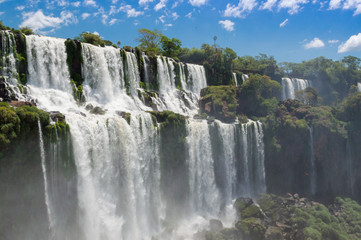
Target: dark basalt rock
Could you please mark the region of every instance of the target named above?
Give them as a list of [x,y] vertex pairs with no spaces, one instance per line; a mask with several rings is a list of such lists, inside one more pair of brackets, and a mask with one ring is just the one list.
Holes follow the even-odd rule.
[[50,118],[53,120],[51,121],[58,122],[65,122],[65,116],[61,113],[58,111],[53,111],[49,112]]
[[90,110],[90,113],[98,115],[104,115],[105,113],[105,111],[101,108],[97,106],[95,107],[94,108]]

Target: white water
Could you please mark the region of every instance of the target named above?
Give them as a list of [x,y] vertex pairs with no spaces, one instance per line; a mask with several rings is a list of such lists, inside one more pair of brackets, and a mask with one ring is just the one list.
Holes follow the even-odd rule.
[[32,60],[28,62],[28,83],[34,86],[44,88],[50,88],[68,92],[71,90],[69,79],[70,77],[66,60],[65,43],[64,45],[65,40],[61,39],[46,37],[42,37],[34,35],[26,36],[27,57]]
[[237,78],[237,74],[235,73],[233,73],[233,79],[237,88],[238,85]]
[[311,167],[310,176],[311,177],[310,182],[310,190],[312,195],[315,195],[317,190],[317,173],[315,160],[314,151],[313,131],[313,126],[309,127],[310,141],[310,163]]
[[216,185],[216,182],[214,170],[214,160],[212,154],[212,150],[211,139],[209,131],[209,126],[206,121],[191,121],[187,127],[188,136],[187,137],[187,143],[189,150],[188,162],[189,168],[189,182],[190,188],[191,208],[193,211],[203,215],[206,214],[216,216],[220,209],[220,193]]
[[39,142],[42,171],[43,175],[44,187],[45,201],[47,213],[47,215],[49,223],[49,230],[51,235],[50,238],[51,240],[53,237],[53,229],[55,225],[55,221],[50,200],[48,183],[47,172],[45,154],[44,146],[43,137],[40,120],[38,119]]
[[[64,40],[60,39],[36,36],[30,36],[27,42],[29,69],[29,91],[31,96],[37,100],[38,107],[50,111],[61,111],[65,116],[70,128],[77,174],[79,221],[81,235],[88,240],[112,239],[137,240],[150,239],[154,236],[163,239],[191,239],[194,233],[205,228],[210,218],[219,218],[230,226],[234,221],[233,199],[241,195],[255,197],[266,190],[265,183],[263,135],[261,123],[251,121],[245,124],[227,124],[216,121],[210,125],[205,121],[192,120],[192,116],[198,112],[198,100],[200,90],[207,85],[203,67],[198,65],[177,63],[170,59],[158,56],[158,82],[160,89],[160,98],[154,99],[159,110],[171,110],[188,116],[186,141],[188,172],[190,216],[173,223],[173,233],[168,233],[165,218],[167,193],[162,191],[160,184],[162,173],[160,159],[161,141],[157,126],[154,126],[151,116],[146,111],[150,110],[138,97],[140,75],[134,53],[126,53],[126,63],[123,62],[119,49],[109,47],[101,48],[83,44],[83,62],[82,68],[84,81],[83,85],[86,103],[80,107],[73,99],[69,73],[66,63]],[[94,115],[85,110],[85,105],[90,103],[95,106],[99,106],[106,110],[105,115]],[[177,89],[175,75],[175,64],[178,64],[182,91]],[[209,129],[215,129],[219,138],[219,146],[215,145]],[[131,113],[130,124],[117,114],[124,111]],[[223,164],[223,172],[216,173],[219,169],[214,168],[216,161]],[[129,96],[126,91],[126,78],[129,79]],[[214,147],[220,150],[218,156],[214,156]],[[219,185],[219,181],[224,183],[224,187]]]
[[311,83],[311,81],[302,79],[294,78],[282,78],[282,100],[291,99],[295,99],[295,95],[297,91],[300,91],[312,86]]
[[19,76],[17,68],[17,64],[15,56],[16,52],[15,48],[15,44],[14,35],[9,31],[0,31],[0,35],[2,39],[2,44],[3,48],[0,52],[0,57],[2,61],[2,66],[0,66],[0,76],[2,76],[8,88],[11,88],[17,99],[22,100],[24,100],[24,96],[22,94],[18,86],[18,80]]
[[242,74],[242,80],[244,84],[249,78],[249,75],[245,74]]
[[361,83],[357,83],[357,87],[359,92],[361,92]]
[[143,52],[142,54],[142,58],[144,63],[144,79],[147,91],[148,90],[150,89],[150,86],[149,81],[150,83],[149,76],[149,61],[150,61],[148,56]]

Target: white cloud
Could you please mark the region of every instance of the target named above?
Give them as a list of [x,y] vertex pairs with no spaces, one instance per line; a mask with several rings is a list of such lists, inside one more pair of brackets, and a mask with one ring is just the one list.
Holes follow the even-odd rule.
[[173,15],[172,16],[173,20],[177,20],[179,17],[179,15],[175,12],[171,14]]
[[287,19],[283,21],[280,25],[280,27],[284,27],[286,24],[287,26],[287,24],[289,20]]
[[163,15],[158,18],[160,22],[164,23],[166,21],[164,20],[165,16]]
[[81,16],[83,20],[87,19],[90,15],[89,13],[83,13]]
[[0,4],[6,1],[8,0],[0,0]]
[[172,24],[165,24],[166,27],[172,27],[174,25]]
[[114,18],[109,21],[109,25],[113,25],[114,24],[119,20]]
[[99,36],[101,35],[96,31],[94,31],[93,34]]
[[333,44],[338,43],[340,41],[338,40],[328,40],[328,43]]
[[25,6],[23,5],[19,5],[21,6],[18,6],[14,9],[21,11],[25,9]]
[[77,1],[72,3],[71,2],[72,6],[77,7],[79,7],[81,3],[80,1]]
[[22,27],[28,27],[36,31],[47,28],[59,28],[64,25],[68,25],[73,23],[77,23],[77,19],[76,18],[72,13],[67,11],[63,11],[60,13],[60,17],[54,17],[53,15],[45,16],[41,9],[36,12],[31,12],[23,13],[23,22],[19,25],[20,29]]
[[221,24],[223,28],[227,30],[228,31],[234,31],[234,25],[235,23],[229,20],[225,20],[223,21],[219,21],[219,24]]
[[338,53],[343,53],[353,51],[361,51],[361,33],[358,33],[358,35],[352,35],[346,42],[341,44],[338,48]]
[[0,12],[0,16],[4,14],[4,12]]
[[341,4],[342,0],[330,0],[329,5],[329,9],[332,10],[337,9],[341,7]]
[[138,4],[139,2],[139,5],[144,6],[145,6],[154,1],[155,0],[139,0]]
[[361,14],[361,0],[347,0],[344,2],[343,9],[349,10],[350,9],[355,9],[355,11],[353,15],[355,16],[356,15]]
[[302,5],[308,3],[308,0],[281,0],[278,5],[278,8],[281,9],[283,8],[288,9],[288,13],[292,15],[299,12],[302,8],[301,4]]
[[192,6],[196,6],[199,7],[206,4],[208,1],[209,0],[189,0],[189,2]]
[[257,4],[256,0],[240,0],[238,4],[239,5],[232,5],[228,3],[225,10],[224,15],[226,17],[237,17],[241,18],[245,17],[246,13],[248,13],[252,11],[257,5]]
[[177,0],[179,1],[175,1],[171,8],[173,9],[177,7],[180,3],[183,3],[183,0]]
[[86,6],[97,7],[97,3],[93,0],[84,0],[84,5]]
[[320,48],[325,46],[324,42],[318,38],[315,38],[308,43],[304,45],[304,48],[307,49],[316,48]]
[[130,5],[123,5],[125,6],[121,6],[118,10],[118,12],[121,11],[126,13],[128,18],[133,17],[137,17],[141,15],[144,15],[144,12],[142,11],[138,11]]
[[268,1],[264,2],[260,8],[262,10],[267,10],[272,11],[273,7],[276,5],[277,1],[278,0],[266,0]]
[[161,1],[157,4],[156,5],[154,8],[155,11],[158,11],[166,6],[167,0],[159,0]]
[[192,16],[193,12],[189,12],[185,17],[190,18],[188,19],[192,18]]

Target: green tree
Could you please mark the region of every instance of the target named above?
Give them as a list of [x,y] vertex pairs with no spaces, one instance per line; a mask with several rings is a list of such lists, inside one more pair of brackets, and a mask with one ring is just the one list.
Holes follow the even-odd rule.
[[27,27],[22,27],[24,28],[20,28],[20,30],[23,34],[27,35],[31,35],[34,34],[33,30],[32,29]]
[[165,56],[177,59],[178,61],[178,57],[181,51],[181,46],[182,44],[180,40],[175,38],[173,38],[171,39],[163,35],[161,38],[161,42],[162,54]]
[[160,50],[161,40],[162,35],[160,31],[155,29],[155,30],[152,31],[148,29],[143,28],[138,30],[139,36],[136,40],[137,41],[140,43],[139,46],[140,49],[144,51],[156,53],[159,53]]
[[104,47],[105,45],[105,43],[99,35],[87,32],[83,32],[79,35],[81,36],[76,37],[75,39],[81,42],[83,42],[91,44],[96,46],[100,46]]

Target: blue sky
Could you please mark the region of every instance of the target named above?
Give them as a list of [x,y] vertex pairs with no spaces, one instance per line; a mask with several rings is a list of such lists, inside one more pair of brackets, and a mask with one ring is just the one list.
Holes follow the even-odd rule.
[[181,39],[184,48],[201,47],[201,43],[213,44],[213,35],[218,37],[217,44],[223,47],[229,47],[235,50],[239,56],[249,55],[255,56],[261,53],[274,56],[278,62],[288,61],[297,62],[321,56],[338,60],[348,55],[356,56],[361,58],[361,0],[237,0],[97,0],[0,0],[0,19],[5,25],[16,28],[27,26],[33,28],[37,33],[56,37],[71,38],[77,36],[83,31],[98,33],[105,39],[112,40],[115,44],[119,39],[123,45],[136,46],[137,30],[141,28],[158,29],[166,36]]

